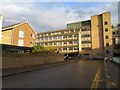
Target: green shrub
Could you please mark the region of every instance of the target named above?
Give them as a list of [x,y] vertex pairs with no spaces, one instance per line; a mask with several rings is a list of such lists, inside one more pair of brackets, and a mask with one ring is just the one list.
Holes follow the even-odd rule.
[[53,46],[44,46],[46,47],[42,46],[35,46],[32,50],[33,53],[46,53],[55,52],[56,50],[57,49]]

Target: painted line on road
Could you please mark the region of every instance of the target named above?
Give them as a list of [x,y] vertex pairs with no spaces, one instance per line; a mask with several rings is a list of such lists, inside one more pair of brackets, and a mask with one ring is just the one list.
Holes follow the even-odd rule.
[[92,84],[91,89],[92,90],[95,88],[98,88],[99,83],[100,79],[100,75],[101,71],[100,73],[101,69],[101,67],[100,65],[97,71],[94,79]]

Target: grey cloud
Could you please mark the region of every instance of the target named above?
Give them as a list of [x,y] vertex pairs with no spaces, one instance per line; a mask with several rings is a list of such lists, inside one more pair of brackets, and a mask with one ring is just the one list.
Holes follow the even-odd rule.
[[[16,23],[23,21],[27,21],[30,22],[30,23],[37,33],[38,32],[49,31],[53,30],[62,29],[66,28],[66,24],[72,22],[82,21],[83,20],[90,19],[90,16],[93,15],[100,13],[102,13],[104,11],[108,11],[110,10],[112,14],[112,18],[116,18],[117,15],[114,13],[117,13],[116,8],[118,8],[113,5],[115,5],[114,3],[109,5],[105,5],[97,8],[92,8],[94,7],[83,9],[85,8],[81,8],[67,7],[56,7],[47,9],[40,6],[38,8],[36,4],[35,6],[35,3],[30,3],[22,2],[20,3],[0,3],[0,8],[3,8],[3,10],[0,10],[4,17],[4,26]],[[113,19],[113,22],[117,21],[115,20],[117,19]],[[4,9],[3,7],[4,5]]]

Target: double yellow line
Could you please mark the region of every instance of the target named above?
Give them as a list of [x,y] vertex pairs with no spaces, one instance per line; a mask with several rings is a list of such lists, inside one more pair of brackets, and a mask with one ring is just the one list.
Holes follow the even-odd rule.
[[95,90],[93,89],[98,88],[99,83],[100,79],[100,75],[101,67],[100,65],[97,71],[94,79],[91,87],[91,90]]

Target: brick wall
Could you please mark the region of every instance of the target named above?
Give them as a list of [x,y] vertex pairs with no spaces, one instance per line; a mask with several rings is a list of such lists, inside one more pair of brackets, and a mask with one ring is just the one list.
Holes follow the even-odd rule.
[[2,69],[13,68],[17,68],[26,66],[35,65],[45,64],[50,63],[63,62],[64,60],[64,55],[60,54],[35,54],[37,55],[31,54],[3,54],[2,57]]

